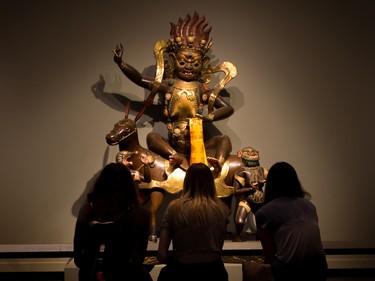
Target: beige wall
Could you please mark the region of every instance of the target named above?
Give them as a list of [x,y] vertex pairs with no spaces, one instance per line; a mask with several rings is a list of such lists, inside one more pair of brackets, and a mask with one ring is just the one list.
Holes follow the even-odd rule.
[[[107,146],[104,137],[114,123],[123,117],[122,108],[119,104],[107,103],[111,92],[139,100],[144,98],[144,91],[126,80],[113,62],[111,50],[121,41],[125,48],[124,59],[141,71],[155,64],[152,49],[155,41],[169,38],[169,23],[197,10],[200,14],[204,14],[212,27],[213,46],[212,51],[213,62],[229,61],[237,66],[238,76],[227,86],[235,112],[231,118],[217,123],[216,127],[232,138],[234,152],[249,144],[261,151],[261,165],[268,168],[277,161],[288,161],[296,167],[305,188],[311,192],[319,213],[323,240],[372,240],[375,236],[373,220],[375,189],[374,171],[375,153],[374,121],[375,1],[229,1],[226,5],[213,1],[192,1],[177,5],[175,1],[92,1],[6,1],[0,5],[1,42],[0,47],[0,121],[2,132],[0,151],[2,167],[0,171],[0,243],[68,243],[72,241],[75,220],[81,200],[94,175],[107,163],[113,161],[117,148]],[[100,75],[104,76],[106,96],[97,98],[90,89],[99,79]],[[147,123],[139,131],[141,143],[145,145],[145,135],[153,128]]]

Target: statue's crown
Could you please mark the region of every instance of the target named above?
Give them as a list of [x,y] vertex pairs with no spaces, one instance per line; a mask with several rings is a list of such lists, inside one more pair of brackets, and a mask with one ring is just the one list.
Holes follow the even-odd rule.
[[203,55],[210,49],[212,45],[212,40],[208,38],[212,28],[210,27],[207,28],[208,24],[205,21],[205,16],[200,16],[196,11],[193,16],[187,15],[185,19],[179,18],[177,24],[171,23],[170,38],[168,42],[168,52],[177,52],[182,49],[195,50],[202,52]]

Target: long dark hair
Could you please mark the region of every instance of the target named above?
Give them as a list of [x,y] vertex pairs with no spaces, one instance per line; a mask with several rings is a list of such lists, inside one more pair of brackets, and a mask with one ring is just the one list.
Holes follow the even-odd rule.
[[299,180],[296,172],[292,165],[288,163],[284,162],[277,162],[270,168],[267,177],[266,185],[265,190],[265,204],[276,198],[283,197],[300,197],[310,199],[311,195],[304,190]]
[[121,214],[135,206],[138,205],[136,189],[129,169],[121,163],[111,163],[104,167],[95,183],[93,190],[87,195],[88,201],[92,206],[93,210],[90,220],[102,221],[115,221]]
[[186,173],[184,180],[182,196],[181,198],[171,202],[171,207],[170,214],[172,220],[175,224],[183,212],[182,210],[188,210],[186,218],[191,227],[202,227],[207,226],[208,218],[208,209],[211,209],[218,216],[224,216],[227,209],[226,209],[224,204],[217,196],[216,189],[212,172],[208,166],[202,163],[195,163],[190,165]]

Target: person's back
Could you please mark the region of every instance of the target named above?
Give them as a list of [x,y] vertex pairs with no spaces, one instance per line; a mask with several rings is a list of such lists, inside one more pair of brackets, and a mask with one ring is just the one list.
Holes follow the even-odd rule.
[[106,281],[128,280],[133,281],[151,281],[150,275],[143,264],[148,243],[148,229],[150,218],[147,210],[137,204],[136,193],[130,172],[122,163],[108,165],[104,168],[97,181],[92,192],[88,195],[88,202],[82,206],[77,219],[74,238],[74,261],[79,269],[79,281],[86,281],[98,280],[98,273],[103,275]]
[[309,277],[314,277],[310,280],[323,280],[317,278],[325,272],[326,264],[324,250],[322,246],[318,221],[315,208],[312,203],[302,198],[294,198],[282,197],[273,200],[256,212],[257,225],[268,229],[275,241],[276,246],[274,259],[272,263],[272,268],[275,280],[285,280],[281,277],[288,277],[288,281],[294,276],[304,276],[296,278],[299,280],[308,280]]
[[[213,209],[207,209],[208,217],[207,223],[203,226],[192,226],[186,219],[186,218],[193,207],[189,206],[189,202],[185,202],[180,210],[177,220],[174,226],[170,226],[173,233],[173,248],[175,255],[175,257],[178,261],[186,263],[194,263],[210,261],[221,257],[221,251],[223,246],[226,230],[227,215],[224,208],[221,216],[218,216]],[[168,211],[165,215],[167,221],[165,221],[163,226],[166,227],[167,222],[170,219]]]
[[[225,281],[229,279],[221,257],[221,253],[224,241],[228,219],[228,210],[225,206],[217,197],[212,172],[205,164],[191,164],[185,176],[183,193],[182,197],[171,202],[164,215],[163,222],[161,228],[157,259],[158,257],[159,262],[168,264],[161,271],[157,281],[179,280],[183,281],[187,280],[204,281],[208,280]],[[169,246],[172,240],[173,244],[172,256],[169,253]]]
[[265,205],[258,210],[256,214],[256,221],[258,229],[258,235],[261,241],[265,254],[265,262],[271,265],[272,273],[275,281],[292,280],[312,280],[317,281],[326,280],[326,275],[327,265],[325,253],[322,244],[318,222],[318,218],[315,206],[309,200],[310,195],[302,189],[295,171],[293,167],[287,163],[283,162],[279,162],[272,166],[268,174],[265,192]]

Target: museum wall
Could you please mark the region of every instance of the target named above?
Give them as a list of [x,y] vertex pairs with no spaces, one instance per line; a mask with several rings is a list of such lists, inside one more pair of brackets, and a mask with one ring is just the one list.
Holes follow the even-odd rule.
[[[323,240],[373,240],[375,236],[374,217],[375,179],[374,174],[375,152],[374,120],[375,2],[370,0],[348,1],[229,1],[225,3],[192,0],[184,3],[173,1],[2,1],[0,5],[1,52],[0,77],[1,171],[0,220],[1,224],[0,243],[71,243],[78,209],[99,170],[107,163],[114,162],[117,148],[106,145],[105,136],[111,129],[114,123],[123,118],[123,104],[114,96],[119,95],[137,101],[143,101],[146,92],[125,78],[113,61],[112,50],[121,42],[125,47],[124,60],[141,71],[150,72],[155,63],[152,51],[155,41],[169,38],[170,23],[196,11],[205,16],[212,27],[213,46],[210,55],[214,64],[230,60],[237,68],[238,76],[226,86],[235,112],[229,119],[215,123],[217,130],[232,137],[233,153],[245,146],[253,146],[261,152],[261,166],[268,168],[277,161],[286,161],[294,165],[306,190],[310,192],[318,211]],[[152,130],[152,124],[146,121],[139,124],[139,137],[141,144],[145,145],[146,134]],[[101,91],[100,82],[106,83]]]

